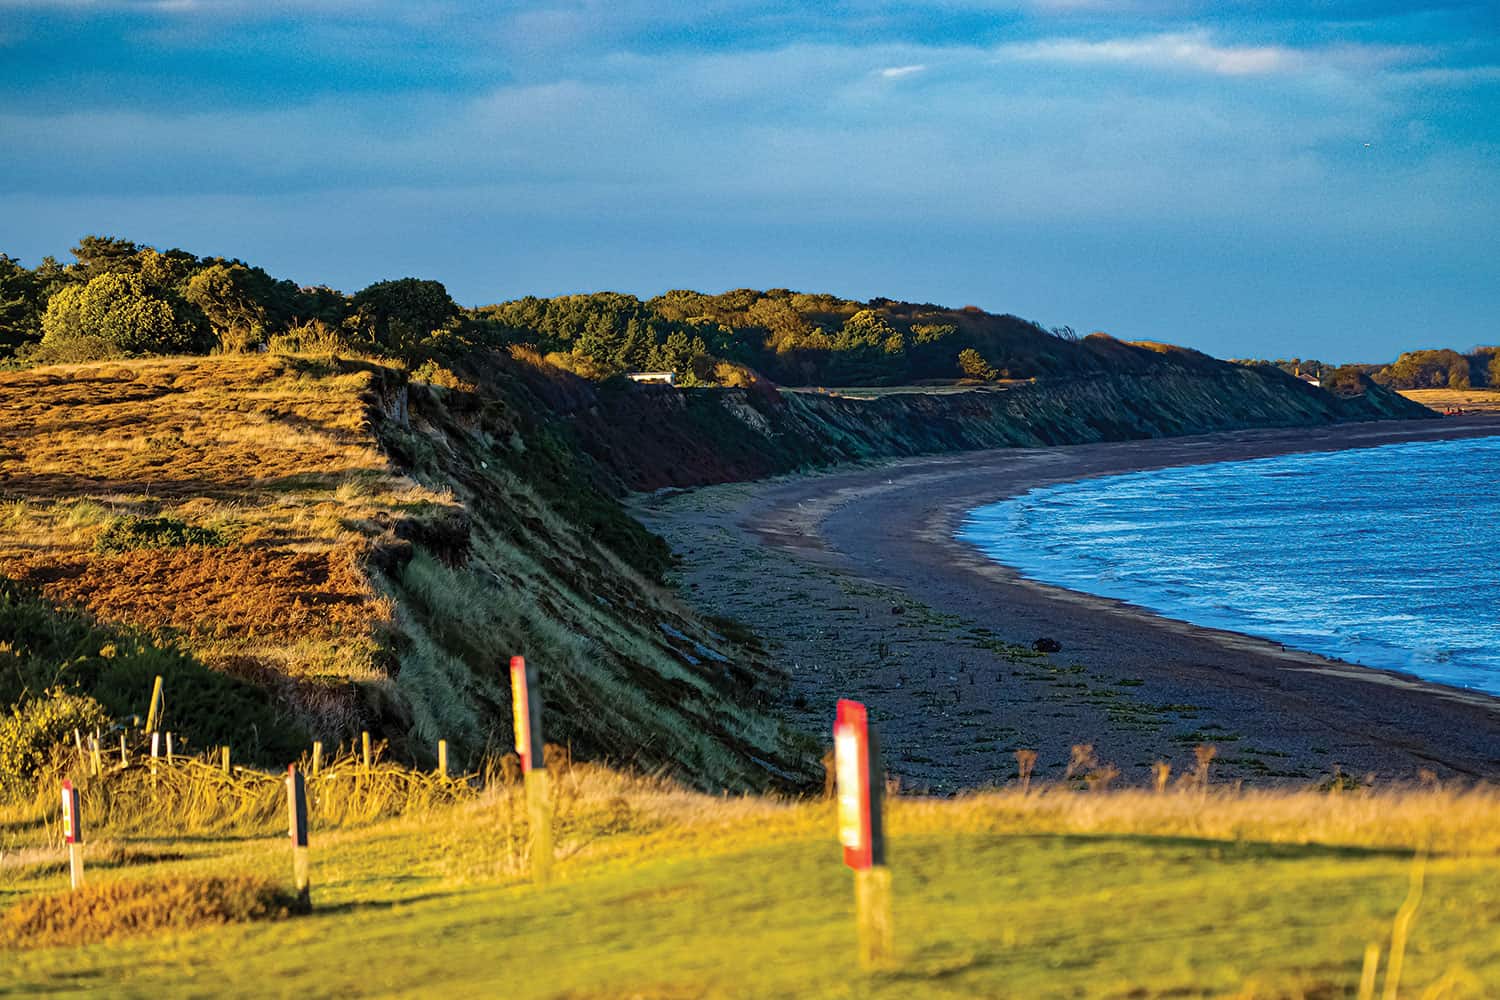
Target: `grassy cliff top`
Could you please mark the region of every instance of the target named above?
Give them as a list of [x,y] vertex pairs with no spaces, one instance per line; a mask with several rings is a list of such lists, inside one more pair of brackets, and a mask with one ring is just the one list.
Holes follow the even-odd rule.
[[[410,382],[397,368],[357,361],[254,355],[51,366],[0,375],[0,574],[20,584],[3,629],[41,620],[38,602],[58,609],[62,644],[15,635],[17,668],[0,678],[5,705],[58,681],[86,686],[111,672],[94,645],[130,651],[168,643],[207,669],[248,682],[282,718],[331,743],[374,729],[408,759],[429,760],[441,738],[464,760],[508,739],[509,695],[503,672],[511,654],[528,655],[542,667],[553,712],[548,737],[585,755],[666,768],[713,787],[803,783],[809,777],[804,755],[758,707],[770,669],[653,582],[653,567],[630,564],[650,538],[579,474],[524,395],[497,384],[489,395]],[[168,727],[192,734],[195,719],[172,714],[181,697],[167,685]],[[63,669],[78,654],[90,658],[88,671]],[[132,711],[145,716],[149,681]]]

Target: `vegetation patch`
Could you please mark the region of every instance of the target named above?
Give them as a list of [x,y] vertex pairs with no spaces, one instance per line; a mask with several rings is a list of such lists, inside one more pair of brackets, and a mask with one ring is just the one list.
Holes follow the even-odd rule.
[[232,539],[227,532],[202,526],[192,525],[180,519],[169,517],[146,517],[128,515],[111,520],[95,542],[94,551],[104,554],[120,553],[140,549],[163,549],[193,546],[220,547],[230,544]]
[[[112,717],[145,716],[155,676],[163,676],[167,693],[165,726],[200,743],[231,743],[249,759],[267,758],[279,762],[301,750],[306,736],[274,711],[267,691],[212,670],[171,643],[129,630],[96,624],[79,613],[59,609],[37,592],[0,576],[0,705],[18,705],[26,721],[22,731],[70,732],[84,720],[69,721],[83,710],[65,710],[67,695],[88,694]],[[60,687],[65,694],[54,691],[43,700],[62,700],[52,707],[27,708],[43,692]]]
[[283,919],[295,911],[295,899],[267,878],[249,875],[222,877],[177,876],[89,885],[76,891],[26,897],[0,915],[0,947],[15,949],[88,944],[166,930],[180,930],[256,920]]

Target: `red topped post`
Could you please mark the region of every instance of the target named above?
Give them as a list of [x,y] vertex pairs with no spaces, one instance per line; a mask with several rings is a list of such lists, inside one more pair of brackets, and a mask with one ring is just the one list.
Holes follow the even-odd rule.
[[893,960],[890,873],[886,865],[883,814],[884,777],[879,758],[878,742],[864,705],[851,700],[839,700],[834,728],[839,830],[845,863],[855,871],[856,908],[860,961],[867,969],[887,965]]

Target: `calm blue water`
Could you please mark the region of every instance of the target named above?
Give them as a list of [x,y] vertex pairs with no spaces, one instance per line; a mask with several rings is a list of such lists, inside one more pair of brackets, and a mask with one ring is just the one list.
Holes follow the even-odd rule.
[[972,511],[958,535],[996,560],[1040,581],[1125,601],[1196,624],[1248,633],[1321,654],[1406,672],[1435,681],[1500,694],[1500,436],[1462,441],[1409,444],[1126,474],[1048,487]]

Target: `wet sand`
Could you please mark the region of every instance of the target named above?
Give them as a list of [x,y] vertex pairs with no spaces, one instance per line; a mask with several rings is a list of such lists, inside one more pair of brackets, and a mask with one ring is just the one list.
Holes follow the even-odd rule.
[[[1329,659],[1255,638],[1161,618],[1134,606],[1028,581],[952,537],[967,510],[1038,486],[1119,472],[1292,453],[1500,434],[1500,416],[1478,416],[1438,421],[1389,422],[1050,448],[973,452],[641,499],[636,513],[671,542],[683,560],[678,580],[694,605],[752,624],[790,674],[785,710],[794,723],[821,735],[831,722],[833,701],[842,695],[867,701],[880,723],[890,768],[908,785],[940,793],[1010,781],[1017,748],[1038,750],[1040,776],[1063,778],[1076,745],[1093,747],[1091,772],[1113,764],[1123,782],[1146,783],[1153,761],[1168,761],[1179,775],[1193,766],[1196,746],[1214,746],[1213,778],[1257,784],[1319,782],[1340,773],[1356,781],[1415,781],[1424,769],[1442,778],[1500,780],[1500,699]],[[1056,640],[1062,651],[1042,656],[1029,650],[1039,636]]]

